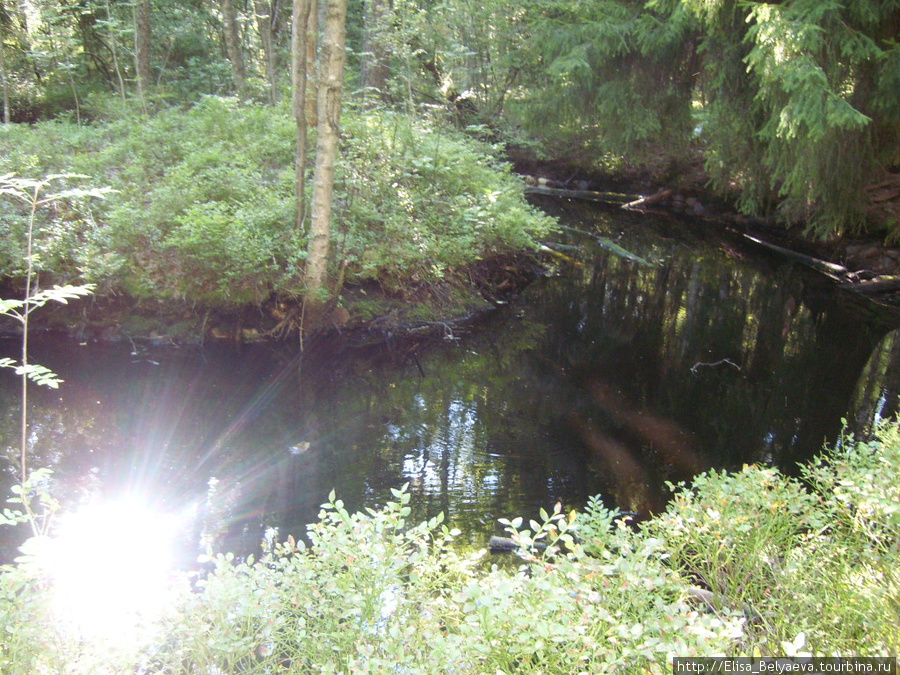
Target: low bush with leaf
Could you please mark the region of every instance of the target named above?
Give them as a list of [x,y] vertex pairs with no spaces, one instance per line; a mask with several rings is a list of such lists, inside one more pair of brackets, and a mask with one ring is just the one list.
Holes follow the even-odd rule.
[[880,426],[871,442],[857,442],[847,439],[803,469],[804,482],[784,476],[774,469],[749,467],[732,474],[714,472],[697,477],[690,487],[681,485],[668,511],[649,523],[646,533],[664,539],[671,567],[711,594],[705,596],[714,610],[722,616],[744,615],[748,623],[739,648],[746,653],[783,654],[787,644],[796,649],[798,634],[807,651],[817,654],[895,655],[900,647],[896,626],[900,623],[900,583],[896,571],[900,557],[900,533],[898,477],[900,473],[900,428],[894,423]]
[[[520,518],[502,521],[520,550],[511,565],[485,559],[485,551],[469,551],[453,543],[457,534],[439,516],[418,524],[409,524],[411,494],[402,487],[383,508],[351,515],[333,493],[308,533],[308,543],[293,540],[265,548],[259,560],[224,554],[211,558],[211,571],[194,591],[185,587],[150,640],[132,654],[132,666],[142,672],[203,673],[669,673],[674,656],[745,655],[895,655],[898,617],[897,473],[900,468],[900,425],[883,425],[872,443],[845,441],[806,469],[805,484],[768,468],[748,467],[734,474],[712,472],[679,489],[667,512],[638,527],[595,497],[581,513],[563,513],[560,505],[531,522]],[[89,645],[67,642],[54,633],[41,604],[46,582],[29,577],[26,567],[12,566],[0,573],[0,619],[8,637],[0,641],[3,672],[71,671]]]
[[[320,521],[309,529],[310,547],[291,540],[256,561],[237,562],[230,556],[219,556],[202,594],[188,597],[167,630],[170,640],[151,654],[156,666],[166,672],[183,662],[212,672],[337,672],[473,673],[498,672],[551,673],[603,672],[638,665],[650,672],[668,672],[668,656],[717,652],[729,647],[741,632],[740,621],[698,612],[688,599],[684,583],[666,569],[658,540],[644,539],[624,527],[606,534],[617,554],[606,558],[589,556],[567,533],[576,525],[557,510],[532,523],[533,530],[518,529],[519,520],[509,523],[512,535],[526,547],[520,568],[487,564],[481,552],[468,553],[453,548],[454,532],[443,525],[441,516],[412,527],[406,523],[411,495],[406,490],[393,490],[395,501],[367,514],[349,514],[334,496],[323,508]],[[546,540],[551,547],[540,552],[529,544]]]
[[522,197],[524,185],[496,155],[499,149],[445,127],[385,111],[348,116],[346,121],[345,162],[339,167],[340,219],[335,241],[341,255],[351,261],[353,270],[362,278],[374,278],[392,287],[442,280],[448,271],[500,251],[527,249],[553,229],[554,221],[527,204]]
[[[116,200],[76,213],[61,209],[38,221],[34,237],[48,276],[56,280],[96,282],[99,294],[124,291],[139,299],[178,300],[193,305],[237,306],[266,300],[271,292],[300,293],[308,235],[295,227],[294,123],[286,107],[238,104],[234,99],[207,97],[188,110],[168,109],[151,116],[124,115],[116,120],[84,128],[61,122],[43,123],[32,129],[16,127],[0,133],[0,172],[80,172],[117,190]],[[375,279],[394,290],[444,278],[452,269],[497,252],[531,247],[554,223],[525,203],[522,185],[496,157],[497,149],[435,122],[417,121],[399,113],[349,110],[345,115],[332,233],[334,260],[347,262],[347,279]],[[15,276],[23,253],[15,245],[26,216],[0,203],[0,231],[8,235],[0,249],[0,275]]]

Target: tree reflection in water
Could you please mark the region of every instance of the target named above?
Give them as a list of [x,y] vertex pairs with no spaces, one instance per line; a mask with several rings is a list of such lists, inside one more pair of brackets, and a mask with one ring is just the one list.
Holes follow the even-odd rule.
[[[481,547],[498,528],[496,518],[533,515],[559,501],[577,508],[598,492],[612,505],[643,514],[663,509],[669,494],[665,482],[685,480],[708,467],[735,468],[746,462],[774,463],[789,471],[838,434],[844,415],[860,428],[895,409],[900,348],[888,326],[861,317],[859,307],[817,284],[815,276],[700,225],[571,207],[562,217],[577,232],[565,231],[580,264],[561,266],[458,340],[440,340],[412,345],[384,344],[364,350],[344,350],[338,341],[299,360],[288,346],[155,350],[149,360],[134,359],[129,348],[36,341],[34,356],[67,380],[58,392],[34,392],[32,465],[53,467],[68,497],[138,490],[179,513],[187,501],[196,505],[197,520],[182,536],[191,560],[202,535],[217,548],[255,553],[266,528],[278,528],[280,537],[301,535],[333,487],[351,510],[379,505],[389,498],[388,488],[410,483],[415,518],[443,512],[468,542]],[[15,381],[1,378],[3,439],[15,438]],[[593,243],[594,232],[651,263],[645,265]],[[15,479],[12,469],[4,472],[4,492]]]

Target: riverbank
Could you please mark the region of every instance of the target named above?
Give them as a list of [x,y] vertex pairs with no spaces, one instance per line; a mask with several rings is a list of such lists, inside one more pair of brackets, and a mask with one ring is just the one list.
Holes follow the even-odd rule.
[[[661,163],[659,168],[633,166],[623,160],[610,169],[600,170],[565,160],[539,160],[526,150],[512,148],[509,157],[517,172],[525,177],[528,191],[549,199],[578,200],[604,204],[609,209],[624,208],[649,214],[686,220],[702,227],[729,228],[774,253],[824,273],[841,290],[866,296],[884,308],[886,322],[895,322],[900,313],[900,247],[887,241],[885,235],[878,232],[847,234],[826,238],[818,237],[801,222],[786,224],[773,217],[748,216],[739,212],[735,204],[738,195],[724,195],[712,191],[700,157],[688,158],[678,165]],[[892,181],[873,197],[873,208],[881,214],[900,211],[900,189]]]
[[[197,307],[186,303],[145,301],[121,294],[88,296],[79,302],[66,305],[52,304],[32,319],[32,330],[64,334],[80,342],[115,342],[130,341],[157,345],[200,344],[215,342],[242,344],[267,340],[297,342],[301,340],[332,339],[339,335],[345,343],[361,346],[397,339],[437,338],[452,339],[465,332],[483,316],[510,303],[531,283],[547,273],[547,256],[537,251],[521,251],[499,254],[471,263],[449,273],[442,280],[408,287],[401,293],[389,291],[376,282],[346,284],[330,306],[324,326],[314,334],[301,335],[303,324],[302,298],[280,298],[274,295],[262,303],[233,308]],[[14,335],[18,327],[11,321],[3,329]]]
[[[29,230],[42,285],[94,283],[94,299],[68,314],[63,326],[79,339],[222,340],[242,341],[298,335],[305,319],[301,313],[309,226],[296,224],[296,174],[292,152],[296,127],[286,106],[245,106],[232,99],[207,97],[189,109],[167,109],[149,117],[128,117],[86,126],[60,122],[6,128],[0,138],[0,170],[3,180],[5,247],[0,247],[0,278],[6,279],[5,297],[20,297],[25,286],[22,265]],[[501,271],[512,264],[518,277],[517,252],[534,250],[553,227],[553,220],[526,203],[521,182],[494,146],[471,138],[436,119],[420,119],[387,110],[349,112],[343,117],[343,158],[336,177],[330,262],[324,300],[330,311],[324,330],[414,324],[421,321],[451,321],[502,300],[522,284]],[[29,201],[31,182],[17,188],[15,175],[36,179],[42,198],[38,205]],[[91,188],[104,187],[103,200]],[[253,137],[254,144],[234,142]]]

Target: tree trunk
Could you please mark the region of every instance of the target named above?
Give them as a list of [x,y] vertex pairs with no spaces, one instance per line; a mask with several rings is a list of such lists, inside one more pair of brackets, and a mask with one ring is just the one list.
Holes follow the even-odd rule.
[[141,102],[145,104],[145,94],[151,82],[151,62],[150,58],[151,44],[151,0],[141,0],[134,6],[135,50],[135,66],[137,79],[138,93]]
[[345,55],[345,31],[347,0],[327,0],[325,29],[320,60],[318,91],[318,114],[316,160],[312,202],[311,223],[306,265],[305,321],[307,330],[314,331],[321,323],[324,305],[321,295],[324,290],[329,250],[335,163],[338,147]]
[[390,54],[385,35],[386,30],[385,17],[389,10],[388,0],[367,0],[365,14],[365,28],[363,46],[361,79],[364,96],[368,98],[387,99],[387,84],[390,72],[390,66],[389,62]]
[[232,67],[233,77],[238,96],[242,99],[246,98],[247,93],[246,82],[246,76],[241,45],[240,34],[235,7],[232,0],[222,0],[221,6],[224,23],[224,36],[227,55]]
[[293,0],[291,60],[292,97],[292,109],[297,127],[295,200],[296,204],[296,230],[303,230],[306,214],[305,191],[305,173],[307,154],[308,125],[307,120],[308,58],[307,43],[315,40],[315,35],[308,31],[313,0]]
[[255,0],[254,6],[259,34],[265,63],[265,74],[269,92],[269,102],[274,105],[277,96],[276,85],[276,70],[277,70],[274,34],[275,20],[275,4],[266,0]]
[[10,114],[9,87],[4,57],[3,51],[4,47],[4,36],[2,24],[0,24],[0,85],[2,88],[3,124],[10,124]]
[[306,80],[307,84],[306,95],[306,114],[308,127],[318,127],[318,79],[317,65],[319,18],[319,0],[307,0],[310,4],[308,19],[306,48],[307,52],[306,61]]
[[117,82],[120,95],[124,102],[126,99],[126,90],[124,77],[118,56],[118,37],[115,32],[118,26],[111,12],[110,0],[106,0],[105,4],[107,28],[107,36]]

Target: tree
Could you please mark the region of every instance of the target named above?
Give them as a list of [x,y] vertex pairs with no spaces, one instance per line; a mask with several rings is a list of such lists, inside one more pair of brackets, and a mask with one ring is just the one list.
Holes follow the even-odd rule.
[[323,299],[329,249],[335,164],[338,146],[345,58],[345,35],[347,4],[346,0],[327,0],[326,7],[325,27],[319,65],[317,142],[310,232],[305,273],[306,280],[305,315],[308,329],[315,330],[322,319]]
[[277,96],[277,88],[276,84],[278,64],[276,44],[278,29],[277,3],[265,0],[255,0],[254,7],[264,62],[265,77],[268,87],[269,102],[275,104]]
[[737,0],[609,0],[575,3],[548,0],[529,9],[527,41],[522,45],[522,59],[529,64],[529,85],[517,99],[515,114],[528,128],[558,144],[560,129],[570,138],[570,150],[579,145],[593,153],[612,151],[659,166],[685,157],[690,146],[701,152],[714,185],[723,193],[733,192],[742,211],[759,214],[773,203],[784,222],[803,221],[820,236],[862,229],[873,224],[873,186],[887,182],[900,190],[900,177],[890,170],[900,159],[900,45],[895,41],[900,27],[899,0],[788,0],[777,3],[748,3]]
[[151,25],[151,0],[139,0],[133,7],[135,42],[134,58],[138,92],[139,98],[144,101],[145,94],[151,82],[151,60],[150,56],[152,40]]
[[387,86],[390,73],[390,55],[389,46],[385,34],[388,28],[386,24],[390,8],[387,0],[368,0],[365,4],[363,47],[361,74],[362,86],[365,97],[376,96],[384,101],[388,100]]
[[221,4],[224,26],[224,39],[228,58],[231,64],[234,84],[240,98],[245,99],[247,95],[246,74],[240,36],[240,31],[237,18],[237,13],[232,0],[222,0]]
[[[303,230],[306,213],[306,203],[305,192],[308,126],[308,90],[311,89],[308,74],[311,66],[309,45],[315,43],[315,32],[310,26],[316,13],[313,9],[314,0],[294,0],[292,18],[291,72],[292,76],[292,111],[297,127],[296,161],[296,227],[298,231]],[[312,53],[315,53],[313,45]]]
[[3,17],[0,15],[0,88],[2,88],[2,99],[3,115],[2,120],[4,124],[10,124],[10,109],[9,80],[7,75],[6,60],[4,55],[5,49],[5,33],[3,25]]
[[[51,176],[43,180],[21,179],[9,174],[0,177],[0,197],[10,197],[25,203],[29,211],[25,247],[25,290],[23,299],[0,299],[0,316],[12,317],[22,328],[21,357],[19,363],[8,357],[0,358],[0,368],[12,368],[21,379],[21,391],[19,467],[22,486],[31,486],[28,458],[28,380],[32,381],[39,385],[57,388],[62,381],[54,372],[44,366],[29,361],[29,335],[30,315],[52,301],[64,303],[91,294],[94,285],[71,286],[67,285],[44,289],[39,288],[33,237],[37,212],[72,197],[85,196],[101,197],[109,190],[89,190],[71,189],[48,195],[44,193],[52,184],[65,176]],[[22,489],[17,500],[22,505],[35,535],[47,533],[41,529],[41,519],[33,510],[28,489]],[[44,494],[40,500],[46,505],[48,495]]]

